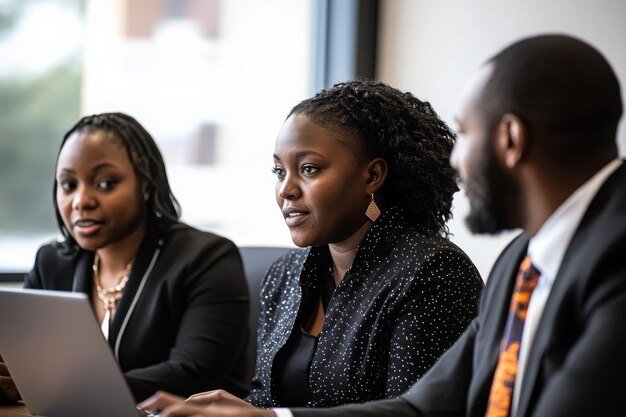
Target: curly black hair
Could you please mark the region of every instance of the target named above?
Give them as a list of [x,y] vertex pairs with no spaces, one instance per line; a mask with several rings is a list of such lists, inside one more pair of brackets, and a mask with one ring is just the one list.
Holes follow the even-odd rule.
[[321,126],[340,129],[360,139],[363,153],[369,157],[381,157],[387,162],[388,168],[387,178],[381,190],[384,201],[389,205],[401,207],[405,210],[409,222],[425,235],[438,235],[447,236],[449,232],[446,223],[452,216],[451,210],[453,195],[458,189],[456,173],[449,163],[449,157],[455,141],[455,134],[438,116],[428,102],[421,101],[408,92],[402,92],[384,83],[366,80],[357,80],[337,84],[296,105],[287,116],[295,114],[306,116]]
[[[148,229],[154,236],[158,236],[180,218],[181,210],[178,202],[171,191],[167,177],[165,166],[162,156],[153,138],[140,123],[130,116],[120,112],[97,114],[83,117],[65,133],[57,155],[57,164],[59,155],[64,145],[70,136],[77,132],[88,132],[103,131],[112,133],[125,145],[131,162],[138,177],[147,184],[148,198],[146,202],[148,217]],[[57,181],[55,177],[53,192],[53,200],[58,227],[65,238],[65,244],[70,248],[78,245],[65,226],[61,217],[56,200]]]

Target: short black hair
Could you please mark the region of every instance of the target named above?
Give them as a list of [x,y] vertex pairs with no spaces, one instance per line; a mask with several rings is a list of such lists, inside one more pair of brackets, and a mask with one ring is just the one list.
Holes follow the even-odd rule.
[[481,104],[486,117],[492,126],[506,113],[515,113],[527,123],[529,129],[541,130],[549,135],[553,145],[566,147],[572,151],[585,151],[588,144],[615,146],[615,136],[618,123],[623,111],[619,82],[609,63],[599,51],[585,42],[567,35],[550,34],[526,38],[511,44],[486,62],[493,65],[492,75],[485,88]]
[[296,105],[287,116],[295,114],[306,116],[319,125],[329,128],[337,128],[357,138],[361,145],[360,151],[369,157],[382,157],[388,164],[388,175],[381,190],[384,200],[387,204],[404,208],[408,221],[426,235],[448,235],[446,223],[452,216],[451,210],[453,195],[458,189],[455,171],[449,166],[449,158],[456,136],[438,116],[429,103],[418,99],[409,92],[403,92],[381,82],[365,80],[357,80],[337,84]]
[[[90,115],[82,118],[66,132],[60,145],[57,156],[57,160],[64,145],[70,136],[77,132],[94,132],[98,131],[109,132],[124,143],[131,162],[138,177],[147,184],[148,198],[146,202],[148,218],[148,229],[156,238],[180,218],[181,210],[179,205],[170,188],[163,158],[153,138],[140,123],[130,116],[123,113],[116,112]],[[55,176],[53,191],[53,199],[57,223],[68,247],[76,247],[77,244],[65,226],[61,217],[56,200],[57,181]]]

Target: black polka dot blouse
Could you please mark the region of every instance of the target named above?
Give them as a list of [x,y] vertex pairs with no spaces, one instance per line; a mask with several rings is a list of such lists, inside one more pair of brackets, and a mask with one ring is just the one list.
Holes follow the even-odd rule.
[[[405,391],[423,375],[463,332],[476,315],[483,283],[474,265],[462,250],[446,239],[439,237],[426,237],[412,228],[399,208],[390,208],[379,217],[358,247],[353,264],[332,294],[309,371],[310,400],[306,406],[324,407],[396,397]],[[330,255],[326,246],[293,250],[275,262],[269,270],[261,289],[261,314],[259,323],[256,372],[248,400],[251,404],[263,407],[282,406],[277,398],[275,356],[283,348],[294,328],[303,299],[312,294],[319,294],[319,287],[329,269]]]

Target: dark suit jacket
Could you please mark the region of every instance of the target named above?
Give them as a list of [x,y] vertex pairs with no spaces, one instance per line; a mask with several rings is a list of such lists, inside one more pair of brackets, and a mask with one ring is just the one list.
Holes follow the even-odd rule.
[[[161,236],[159,241],[147,236],[140,248],[110,329],[109,343],[136,399],[140,401],[160,389],[186,396],[209,389],[225,388],[238,395],[246,395],[249,381],[245,380],[246,360],[245,345],[248,332],[248,291],[238,250],[232,242],[210,233],[203,232],[179,223]],[[66,251],[58,242],[40,247],[33,270],[26,278],[24,286],[28,288],[84,292],[90,295],[92,290],[92,268],[94,253],[82,250]]]
[[[605,183],[593,200],[576,231],[565,254],[544,310],[527,363],[518,409],[517,417],[542,416],[557,417],[618,416],[626,413],[626,165],[622,165]],[[518,266],[526,253],[528,238],[522,235],[513,241],[504,251],[494,266],[482,301],[479,315],[462,337],[418,383],[399,399],[323,410],[294,409],[295,416],[319,416],[325,414],[336,416],[473,416],[484,416]]]

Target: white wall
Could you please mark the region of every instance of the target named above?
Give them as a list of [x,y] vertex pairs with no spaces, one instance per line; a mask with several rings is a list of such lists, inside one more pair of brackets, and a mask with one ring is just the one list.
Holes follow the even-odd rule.
[[[430,101],[435,109],[451,126],[456,104],[466,81],[483,62],[503,47],[520,38],[539,33],[558,32],[577,36],[591,43],[605,54],[620,78],[624,97],[626,81],[626,1],[622,0],[471,0],[382,0],[382,9],[378,75],[381,80],[401,89],[410,91],[420,98]],[[462,223],[469,206],[461,191],[455,198],[454,219],[450,225],[454,241],[465,250],[475,263],[485,279],[497,255],[515,233],[510,233],[496,237],[472,237]],[[626,150],[626,130],[622,119],[619,139],[622,155]]]

